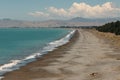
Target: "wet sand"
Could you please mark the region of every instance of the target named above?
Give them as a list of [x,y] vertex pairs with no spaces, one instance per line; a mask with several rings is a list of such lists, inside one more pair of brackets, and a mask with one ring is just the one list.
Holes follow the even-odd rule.
[[66,44],[67,45],[62,46],[55,50],[51,52],[50,52],[39,59],[37,61],[30,63],[27,65],[18,70],[5,74],[5,78],[2,80],[120,80],[120,60],[118,56],[120,56],[120,52],[119,51],[115,51],[114,47],[111,47],[110,44],[106,43],[106,41],[105,40],[100,38],[95,35],[97,33],[92,33],[92,32],[80,29],[71,40],[70,43]]

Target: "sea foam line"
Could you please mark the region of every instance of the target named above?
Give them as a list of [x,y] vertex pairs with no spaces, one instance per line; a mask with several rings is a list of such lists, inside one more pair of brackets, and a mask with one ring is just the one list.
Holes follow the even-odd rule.
[[21,66],[25,66],[26,64],[36,60],[36,58],[40,57],[44,54],[45,54],[50,51],[52,51],[58,47],[63,45],[69,42],[73,35],[74,35],[75,31],[76,30],[72,30],[69,34],[59,40],[54,41],[49,43],[48,46],[44,47],[42,51],[42,53],[35,53],[21,60],[11,60],[10,63],[2,65],[1,67],[0,65],[0,80],[5,77],[2,76],[2,75],[8,72],[19,69]]

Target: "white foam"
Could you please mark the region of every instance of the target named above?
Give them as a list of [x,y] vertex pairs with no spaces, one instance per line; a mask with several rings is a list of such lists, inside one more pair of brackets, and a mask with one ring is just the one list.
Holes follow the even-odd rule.
[[0,80],[5,77],[2,76],[2,75],[8,72],[19,69],[20,67],[25,65],[30,62],[37,60],[35,59],[37,58],[44,54],[45,54],[50,51],[54,51],[52,50],[56,49],[56,47],[66,44],[68,41],[69,43],[69,41],[74,34],[75,32],[75,30],[72,31],[67,35],[63,38],[59,40],[53,41],[55,42],[51,42],[47,45],[49,46],[44,47],[42,51],[42,55],[41,53],[35,53],[21,60],[11,60],[10,63],[2,65],[1,67],[0,65]]
[[52,50],[56,49],[56,47],[66,44],[68,41],[69,43],[69,41],[74,34],[75,32],[75,30],[72,31],[67,35],[63,38],[59,40],[53,41],[55,42],[50,42],[48,46],[44,47],[44,49],[42,50],[47,51],[54,51]]
[[5,77],[0,77],[0,80],[4,78]]
[[11,60],[10,63],[2,65],[1,67],[0,65],[0,80],[4,77],[2,75],[8,72],[19,69],[20,67],[25,65],[30,62],[35,61],[37,57],[39,57],[43,54],[37,53],[35,53],[29,56],[24,59],[20,60]]
[[24,59],[25,60],[33,59],[38,57],[42,55],[43,54],[38,53],[34,53],[34,54],[29,56]]

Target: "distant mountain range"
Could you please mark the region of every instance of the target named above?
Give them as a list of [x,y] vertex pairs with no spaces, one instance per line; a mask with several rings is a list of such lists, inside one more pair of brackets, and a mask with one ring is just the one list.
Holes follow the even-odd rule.
[[120,18],[106,18],[98,19],[100,18],[96,19],[85,18],[79,17],[75,17],[77,18],[73,18],[69,20],[54,20],[40,21],[25,21],[19,20],[5,19],[1,19],[0,22],[0,27],[53,27],[68,26],[97,26],[102,25],[109,22],[120,20]]

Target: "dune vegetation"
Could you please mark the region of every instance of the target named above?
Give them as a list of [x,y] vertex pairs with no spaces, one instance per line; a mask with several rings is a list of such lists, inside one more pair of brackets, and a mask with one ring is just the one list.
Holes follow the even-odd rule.
[[117,35],[120,35],[120,21],[116,21],[116,22],[107,23],[107,24],[97,27],[96,26],[96,30],[103,32],[107,32],[114,33]]

